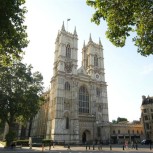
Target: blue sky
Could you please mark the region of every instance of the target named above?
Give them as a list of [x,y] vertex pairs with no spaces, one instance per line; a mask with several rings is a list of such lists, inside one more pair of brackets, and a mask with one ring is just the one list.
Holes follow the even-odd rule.
[[[148,96],[153,96],[153,56],[151,55],[148,57],[144,57],[137,53],[137,48],[135,47],[131,37],[127,38],[126,46],[122,48],[118,48],[112,45],[106,37],[105,34],[107,28],[107,24],[103,21],[100,22],[102,23],[98,26],[90,22],[90,19],[94,11],[91,7],[87,6],[85,0],[27,0],[26,5],[28,12],[26,15],[25,23],[28,27],[27,31],[30,42],[28,47],[25,50],[24,63],[30,64],[34,67],[34,71],[40,71],[44,78],[44,82],[45,88],[49,87],[51,77],[52,77],[53,64],[54,58],[55,41],[58,31],[61,27],[64,20],[65,27],[69,32],[73,33],[75,26],[76,28],[79,40],[78,41],[78,66],[80,66],[82,57],[81,56],[82,48],[84,40],[88,42],[90,33],[94,42],[98,43],[100,37],[104,50],[105,79],[108,86],[107,90],[108,94],[109,114],[109,120],[117,119],[117,117],[125,117],[130,121],[139,119],[141,113],[140,109],[142,100],[142,95]],[[67,24],[67,20],[69,17],[71,20]]]

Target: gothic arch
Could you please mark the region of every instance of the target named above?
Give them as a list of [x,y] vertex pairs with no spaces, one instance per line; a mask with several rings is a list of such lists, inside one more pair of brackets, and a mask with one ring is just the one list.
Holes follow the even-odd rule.
[[94,60],[94,66],[98,66],[98,57],[95,53]]
[[65,83],[65,90],[70,90],[70,84],[67,80]]
[[66,58],[69,58],[70,60],[71,56],[71,51],[70,44],[67,44],[66,47]]
[[101,93],[100,90],[101,89],[97,87],[96,90],[96,96],[99,97],[100,97]]
[[89,113],[89,94],[87,88],[84,86],[80,86],[79,91],[79,113]]
[[69,129],[70,127],[70,112],[66,110],[65,112],[64,110],[64,119],[65,125],[65,129]]
[[82,134],[82,143],[86,143],[90,142],[92,138],[91,137],[91,132],[87,129],[83,131]]

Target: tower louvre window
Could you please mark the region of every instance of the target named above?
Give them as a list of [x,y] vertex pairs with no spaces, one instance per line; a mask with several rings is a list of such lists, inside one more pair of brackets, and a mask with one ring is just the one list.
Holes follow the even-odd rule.
[[70,44],[67,44],[66,49],[66,58],[71,58],[71,51]]
[[98,58],[96,54],[94,57],[94,66],[98,66]]
[[89,113],[89,95],[87,90],[86,87],[82,86],[81,86],[79,90],[79,113]]
[[96,94],[99,98],[100,94],[100,89],[98,88],[96,88]]
[[69,82],[65,82],[65,90],[70,90],[70,86]]

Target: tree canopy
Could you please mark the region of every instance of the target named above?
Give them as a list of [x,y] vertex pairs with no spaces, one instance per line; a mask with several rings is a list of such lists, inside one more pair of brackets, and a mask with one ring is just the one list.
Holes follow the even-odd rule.
[[11,63],[14,59],[21,59],[23,51],[23,48],[27,47],[28,42],[27,38],[26,27],[23,23],[24,23],[24,15],[26,12],[26,8],[22,6],[25,2],[25,0],[0,0],[0,65],[7,65]]
[[43,88],[43,81],[42,83],[43,78],[41,74],[37,72],[32,73],[32,69],[31,65],[26,65],[20,62],[15,62],[10,66],[6,66],[0,67],[0,72],[4,72],[0,74],[0,118],[3,122],[7,122],[9,126],[10,131],[14,123],[20,122],[27,121],[35,115],[40,107],[41,103],[42,105],[41,95]]
[[122,47],[125,45],[126,39],[129,35],[130,36],[131,32],[136,32],[136,36],[132,38],[135,44],[138,48],[138,53],[139,53],[144,56],[149,56],[147,55],[153,54],[153,0],[109,0],[111,1],[105,0],[86,0],[87,5],[88,5],[95,8],[95,10],[96,10],[91,19],[91,21],[97,23],[95,24],[99,25],[101,21],[101,19],[104,19],[107,23],[108,28],[106,32],[107,37],[114,45],[118,47]]
[[112,123],[115,123],[113,124],[123,122],[125,121],[128,122],[127,118],[119,117],[118,116],[117,120],[112,120]]

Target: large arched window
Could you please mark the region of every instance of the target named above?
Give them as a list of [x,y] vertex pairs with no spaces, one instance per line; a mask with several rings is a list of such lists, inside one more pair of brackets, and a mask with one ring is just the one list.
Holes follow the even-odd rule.
[[98,58],[96,54],[94,57],[94,66],[98,66]]
[[89,95],[87,90],[86,87],[82,86],[81,86],[79,90],[79,113],[89,113]]
[[66,49],[66,56],[67,58],[71,58],[71,51],[70,44],[67,44]]
[[69,82],[65,82],[65,90],[70,90],[70,86]]

